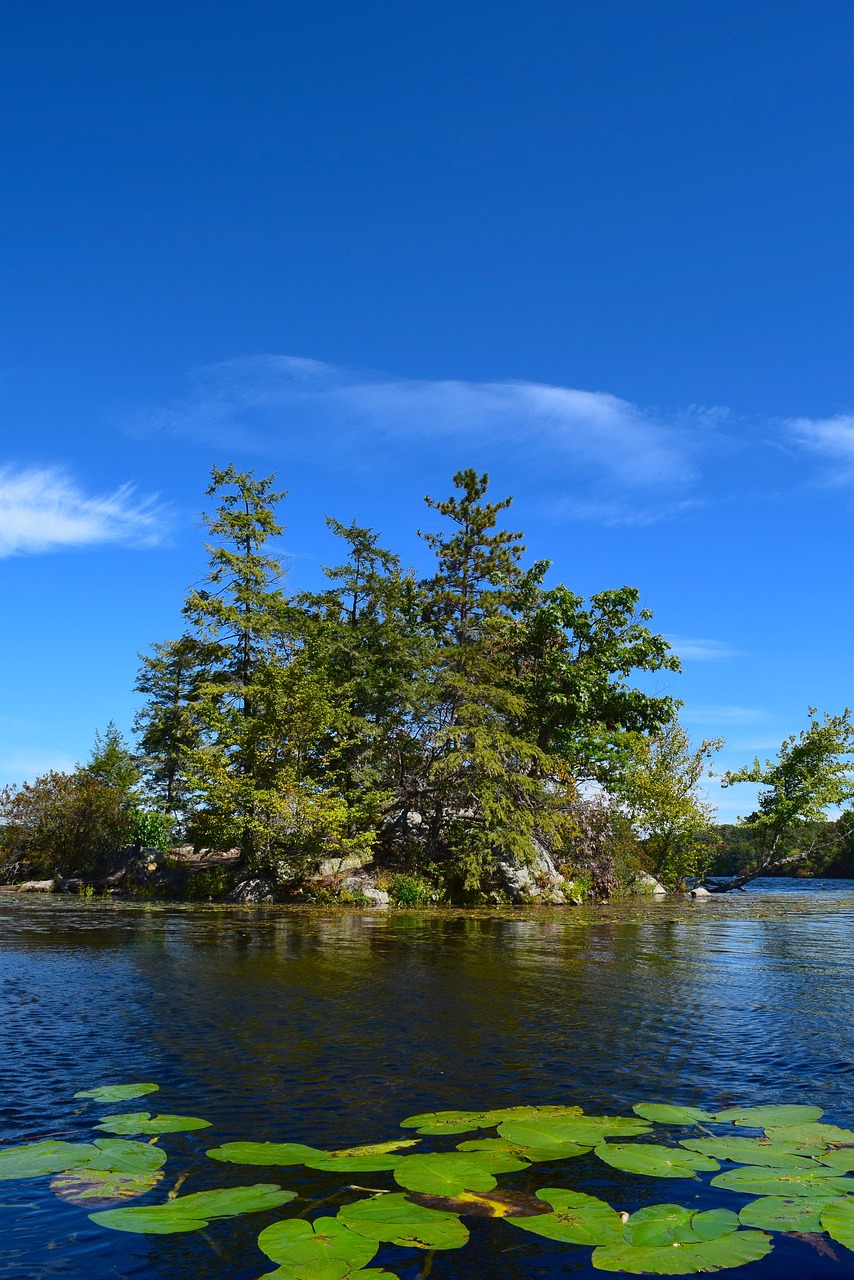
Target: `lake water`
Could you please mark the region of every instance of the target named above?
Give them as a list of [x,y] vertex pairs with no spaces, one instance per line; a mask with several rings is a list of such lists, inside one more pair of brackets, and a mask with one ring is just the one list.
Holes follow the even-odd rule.
[[[590,1113],[623,1114],[638,1100],[675,1101],[716,1109],[737,1103],[816,1102],[836,1124],[854,1123],[854,882],[765,881],[745,893],[695,902],[643,902],[596,909],[429,914],[81,903],[71,899],[0,894],[0,1046],[2,1139],[15,1144],[50,1136],[86,1140],[103,1109],[73,1101],[74,1091],[109,1082],[156,1080],[161,1093],[114,1109],[176,1112],[206,1117],[212,1129],[163,1139],[189,1190],[274,1180],[305,1195],[325,1195],[342,1181],[298,1169],[262,1169],[216,1164],[205,1157],[205,1148],[236,1139],[295,1141],[334,1148],[402,1136],[398,1121],[415,1111],[534,1103],[577,1103]],[[84,1209],[59,1202],[45,1180],[0,1183],[0,1277],[167,1277],[171,1280],[254,1280],[273,1269],[254,1244],[259,1230],[287,1210],[212,1224],[203,1234],[148,1237],[108,1231],[90,1222]],[[498,1221],[470,1220],[472,1245],[434,1256],[431,1279],[594,1276],[588,1248],[559,1245]],[[630,1210],[645,1202],[694,1202],[699,1188],[686,1180],[634,1179],[588,1156],[560,1168],[545,1164],[501,1178],[501,1187],[533,1189],[563,1181]],[[854,1276],[854,1255],[835,1244],[836,1261],[807,1242],[777,1235],[773,1253],[739,1273],[757,1280]],[[418,1276],[424,1255],[386,1246],[376,1260],[405,1280]],[[353,1180],[371,1187],[392,1187],[391,1174],[367,1174]],[[718,1193],[717,1203],[736,1208],[747,1199]]]

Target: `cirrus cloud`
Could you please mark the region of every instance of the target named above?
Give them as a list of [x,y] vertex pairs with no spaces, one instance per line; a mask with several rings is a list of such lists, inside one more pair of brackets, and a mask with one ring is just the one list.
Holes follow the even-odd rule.
[[15,469],[9,466],[0,468],[0,557],[114,543],[147,547],[162,542],[164,514],[154,497],[138,498],[132,485],[124,485],[109,494],[88,495],[60,468]]

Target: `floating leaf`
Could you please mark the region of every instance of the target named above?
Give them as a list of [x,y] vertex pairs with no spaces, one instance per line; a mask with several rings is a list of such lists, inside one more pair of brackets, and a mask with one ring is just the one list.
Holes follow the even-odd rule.
[[61,1172],[85,1163],[97,1153],[97,1148],[90,1144],[49,1140],[19,1147],[0,1150],[0,1180],[32,1178]]
[[818,1232],[822,1230],[820,1215],[824,1208],[833,1203],[839,1197],[815,1196],[785,1197],[781,1196],[767,1196],[753,1200],[741,1209],[739,1217],[743,1225],[772,1231],[791,1232]]
[[295,1192],[282,1190],[277,1184],[257,1184],[255,1185],[200,1192],[173,1199],[161,1204],[108,1210],[88,1215],[92,1221],[112,1229],[143,1234],[167,1234],[192,1231],[207,1225],[209,1221],[277,1207],[297,1197]]
[[456,1215],[423,1207],[408,1200],[402,1193],[380,1195],[345,1206],[339,1211],[338,1218],[354,1231],[368,1239],[410,1247],[443,1249],[460,1248],[468,1242],[468,1230]]
[[161,1168],[166,1161],[166,1152],[153,1144],[113,1138],[115,1139],[97,1139],[94,1143],[95,1152],[85,1163],[88,1168],[117,1173],[142,1174],[151,1173]]
[[810,1171],[752,1167],[741,1167],[724,1172],[711,1180],[711,1185],[751,1195],[792,1197],[821,1195],[838,1196],[854,1189],[854,1180],[836,1176],[834,1169],[817,1165]]
[[568,1243],[595,1245],[616,1243],[622,1239],[623,1222],[618,1213],[605,1202],[583,1193],[561,1188],[544,1188],[536,1192],[537,1197],[548,1202],[554,1208],[552,1213],[531,1217],[508,1216],[507,1221],[513,1225],[542,1236]]
[[457,1145],[457,1151],[480,1151],[490,1153],[503,1153],[516,1156],[526,1161],[537,1162],[559,1161],[587,1153],[593,1148],[589,1145],[581,1145],[573,1143],[556,1144],[550,1147],[535,1147],[521,1145],[500,1137],[465,1141]]
[[258,1238],[258,1245],[262,1252],[280,1265],[280,1274],[290,1280],[340,1280],[370,1263],[377,1251],[378,1243],[351,1230],[335,1217],[323,1216],[311,1223],[297,1219],[276,1222],[262,1232]]
[[828,1205],[821,1212],[820,1219],[821,1227],[829,1233],[832,1238],[850,1250],[854,1250],[854,1199],[849,1197]]
[[152,1093],[159,1090],[159,1085],[152,1083],[137,1083],[133,1084],[102,1086],[88,1090],[79,1091],[73,1095],[77,1099],[91,1099],[98,1102],[125,1102]]
[[153,1189],[164,1178],[161,1170],[144,1173],[116,1173],[98,1169],[80,1168],[55,1175],[50,1184],[51,1190],[61,1200],[90,1209],[140,1197]]
[[675,1243],[663,1246],[634,1246],[628,1243],[595,1249],[592,1256],[593,1267],[601,1270],[626,1272],[634,1274],[654,1274],[675,1275],[714,1271],[741,1266],[766,1256],[772,1246],[770,1238],[762,1232],[738,1230],[728,1233],[719,1238],[686,1245]]
[[820,1156],[821,1163],[833,1168],[840,1173],[850,1172],[854,1172],[854,1148],[841,1148],[839,1149],[830,1151]]
[[163,1133],[196,1130],[211,1126],[210,1122],[195,1117],[165,1114],[152,1117],[149,1113],[139,1112],[105,1116],[95,1128],[103,1131],[120,1134],[147,1134],[158,1135]]
[[637,1115],[649,1121],[656,1123],[688,1125],[713,1119],[710,1114],[698,1108],[658,1103],[638,1103],[631,1108]]
[[506,1120],[523,1119],[536,1116],[576,1116],[582,1114],[581,1108],[574,1106],[546,1105],[541,1107],[519,1106],[479,1111],[443,1111],[423,1113],[411,1116],[401,1122],[401,1127],[416,1128],[419,1133],[426,1135],[458,1134],[482,1128],[489,1128]]
[[284,1143],[239,1141],[227,1143],[205,1152],[210,1158],[222,1162],[252,1165],[273,1166],[304,1165],[308,1159],[324,1159],[330,1154],[314,1147],[296,1143]]
[[733,1107],[717,1113],[711,1118],[716,1122],[726,1122],[754,1128],[765,1128],[769,1126],[778,1126],[797,1125],[817,1120],[824,1114],[822,1108],[805,1105],[763,1105],[752,1107]]
[[408,1197],[412,1202],[429,1208],[443,1210],[454,1214],[485,1217],[534,1216],[551,1212],[551,1206],[537,1197],[523,1192],[504,1192],[494,1191],[486,1194],[464,1191],[455,1196],[432,1195],[414,1192]]
[[317,1153],[313,1156],[305,1158],[304,1162],[307,1167],[332,1172],[368,1172],[392,1170],[402,1161],[400,1152],[419,1144],[420,1139],[410,1139]]
[[697,1171],[713,1171],[721,1168],[716,1160],[697,1152],[681,1150],[656,1144],[634,1143],[618,1144],[604,1144],[595,1148],[595,1153],[604,1163],[626,1172],[657,1177],[683,1177],[694,1178]]
[[608,1137],[632,1137],[651,1131],[651,1126],[648,1122],[632,1117],[613,1117],[566,1116],[550,1118],[532,1118],[527,1120],[502,1122],[498,1129],[499,1134],[517,1145],[548,1147],[570,1142],[583,1146],[595,1146]]
[[827,1144],[854,1145],[854,1132],[835,1125],[822,1123],[804,1123],[804,1124],[768,1127],[765,1132],[770,1139],[776,1142],[788,1142],[801,1143],[806,1145],[818,1143]]
[[809,1157],[822,1151],[822,1146],[805,1147],[792,1143],[774,1143],[765,1138],[732,1138],[695,1139],[683,1140],[680,1145],[690,1150],[699,1152],[717,1159],[743,1164],[793,1169],[814,1167]]
[[512,1155],[477,1153],[468,1154],[452,1152],[413,1155],[405,1158],[395,1166],[393,1176],[398,1184],[410,1190],[432,1194],[455,1195],[465,1190],[483,1192],[491,1191],[496,1185],[494,1174],[526,1168],[527,1162]]
[[671,1245],[675,1242],[681,1244],[693,1244],[717,1238],[736,1230],[739,1226],[738,1215],[728,1210],[713,1210],[701,1212],[675,1204],[659,1204],[646,1207],[632,1214],[624,1225],[623,1236],[628,1243],[637,1246],[658,1246]]

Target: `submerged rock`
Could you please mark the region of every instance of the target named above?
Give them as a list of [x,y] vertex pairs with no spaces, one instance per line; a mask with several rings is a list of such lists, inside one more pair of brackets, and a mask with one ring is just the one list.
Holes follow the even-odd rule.
[[712,896],[709,890],[702,886],[698,886],[690,890],[690,898],[707,898]]

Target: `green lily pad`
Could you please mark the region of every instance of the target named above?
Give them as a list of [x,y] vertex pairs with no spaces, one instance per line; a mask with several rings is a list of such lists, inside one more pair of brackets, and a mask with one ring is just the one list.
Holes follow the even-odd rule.
[[117,1173],[104,1170],[81,1167],[77,1169],[55,1175],[50,1184],[52,1192],[61,1200],[90,1209],[138,1198],[152,1190],[163,1178],[163,1172],[159,1170],[142,1173]]
[[92,1221],[111,1229],[144,1234],[168,1234],[193,1231],[205,1226],[213,1219],[230,1217],[277,1207],[297,1197],[295,1192],[283,1190],[276,1184],[255,1184],[257,1185],[200,1192],[173,1199],[162,1204],[107,1210],[88,1215]]
[[767,1127],[766,1134],[772,1141],[801,1143],[805,1145],[818,1143],[825,1144],[854,1145],[854,1132],[835,1125],[822,1123],[805,1123],[803,1124]]
[[97,1153],[97,1148],[87,1143],[70,1143],[54,1139],[33,1144],[0,1150],[0,1180],[32,1178],[57,1173],[84,1164]]
[[664,1246],[634,1246],[628,1243],[594,1249],[592,1257],[593,1267],[603,1270],[627,1272],[633,1274],[654,1274],[675,1275],[714,1271],[741,1266],[766,1256],[772,1246],[770,1237],[761,1232],[740,1230],[727,1233],[719,1238],[691,1244],[672,1243]]
[[833,1168],[839,1173],[854,1172],[854,1148],[841,1148],[824,1153],[820,1157],[821,1163]]
[[578,1117],[531,1118],[526,1120],[502,1122],[498,1128],[499,1135],[521,1146],[551,1147],[562,1143],[571,1142],[581,1146],[596,1146],[607,1137],[632,1137],[651,1131],[651,1125],[639,1118],[629,1117],[591,1117],[582,1115]]
[[325,1159],[330,1153],[303,1144],[239,1141],[222,1144],[205,1152],[210,1158],[222,1162],[266,1166],[281,1166],[304,1165],[308,1159]]
[[352,1230],[372,1240],[425,1249],[450,1249],[463,1247],[469,1239],[468,1230],[457,1216],[443,1211],[431,1209],[412,1203],[401,1192],[381,1195],[345,1206],[339,1211],[338,1218]]
[[394,1169],[402,1160],[401,1152],[419,1144],[420,1139],[410,1139],[318,1153],[317,1155],[305,1158],[304,1162],[307,1167],[326,1171],[343,1173],[384,1171]]
[[149,1113],[139,1112],[105,1116],[95,1128],[104,1131],[119,1134],[145,1134],[158,1135],[163,1133],[196,1130],[211,1126],[210,1122],[195,1117],[165,1114],[152,1117]]
[[469,1152],[505,1153],[530,1162],[543,1162],[564,1160],[587,1153],[593,1148],[589,1145],[581,1145],[573,1143],[556,1144],[550,1147],[538,1147],[524,1146],[499,1137],[464,1141],[456,1146],[458,1151]]
[[94,1143],[95,1153],[85,1162],[87,1168],[115,1173],[140,1174],[151,1173],[161,1168],[166,1161],[166,1153],[156,1145],[124,1139],[96,1139]]
[[711,1180],[711,1185],[750,1195],[791,1197],[823,1195],[834,1196],[844,1195],[850,1190],[854,1190],[854,1180],[837,1176],[834,1170],[825,1166],[816,1165],[814,1169],[809,1171],[744,1166],[724,1172]]
[[77,1099],[91,1099],[98,1102],[123,1102],[135,1099],[159,1090],[159,1085],[152,1083],[137,1083],[133,1084],[102,1086],[88,1090],[77,1091],[73,1096]]
[[562,1188],[544,1188],[536,1192],[537,1197],[551,1205],[554,1211],[549,1214],[521,1217],[507,1216],[506,1221],[519,1228],[547,1238],[569,1243],[595,1245],[616,1243],[622,1240],[623,1222],[618,1213],[607,1203],[584,1193]]
[[679,1144],[686,1148],[715,1158],[741,1164],[796,1169],[808,1169],[814,1165],[809,1157],[822,1151],[822,1147],[801,1147],[792,1143],[775,1143],[763,1138],[732,1138],[693,1139],[684,1140]]
[[258,1248],[280,1266],[280,1274],[290,1280],[341,1280],[368,1264],[377,1253],[378,1243],[354,1232],[335,1217],[323,1216],[311,1223],[297,1219],[276,1222],[262,1232],[258,1238]]
[[715,1159],[697,1152],[687,1151],[655,1144],[628,1143],[602,1144],[595,1148],[595,1153],[603,1162],[623,1171],[647,1176],[694,1178],[697,1171],[713,1171],[721,1168]]
[[687,1125],[712,1120],[711,1115],[705,1111],[698,1108],[658,1103],[638,1103],[631,1108],[638,1116],[655,1123]]
[[494,1126],[505,1120],[523,1119],[536,1116],[574,1116],[582,1114],[581,1108],[573,1106],[547,1105],[541,1107],[519,1106],[478,1111],[443,1111],[423,1113],[408,1117],[401,1122],[401,1127],[416,1128],[420,1134],[429,1135],[456,1134]]
[[394,1167],[393,1175],[396,1182],[407,1190],[440,1195],[455,1195],[465,1190],[480,1192],[491,1191],[496,1185],[495,1173],[507,1172],[527,1168],[527,1162],[509,1154],[467,1153],[450,1152],[413,1155],[405,1158]]
[[767,1196],[753,1200],[741,1209],[739,1217],[743,1225],[769,1231],[810,1233],[822,1231],[820,1216],[824,1208],[833,1203],[839,1197],[812,1196],[786,1197],[782,1196]]
[[850,1250],[854,1250],[854,1198],[848,1197],[846,1199],[834,1202],[822,1210],[820,1217],[821,1227],[829,1233],[832,1238]]
[[729,1210],[719,1209],[699,1212],[676,1204],[659,1204],[646,1207],[633,1213],[623,1227],[623,1237],[630,1244],[637,1246],[660,1246],[678,1244],[694,1244],[707,1240],[716,1239],[739,1228],[739,1217]]
[[727,1109],[717,1113],[712,1117],[715,1122],[724,1122],[755,1128],[765,1128],[769,1126],[778,1126],[797,1125],[817,1120],[823,1115],[823,1110],[819,1107],[804,1105],[763,1105],[752,1107],[736,1107]]

